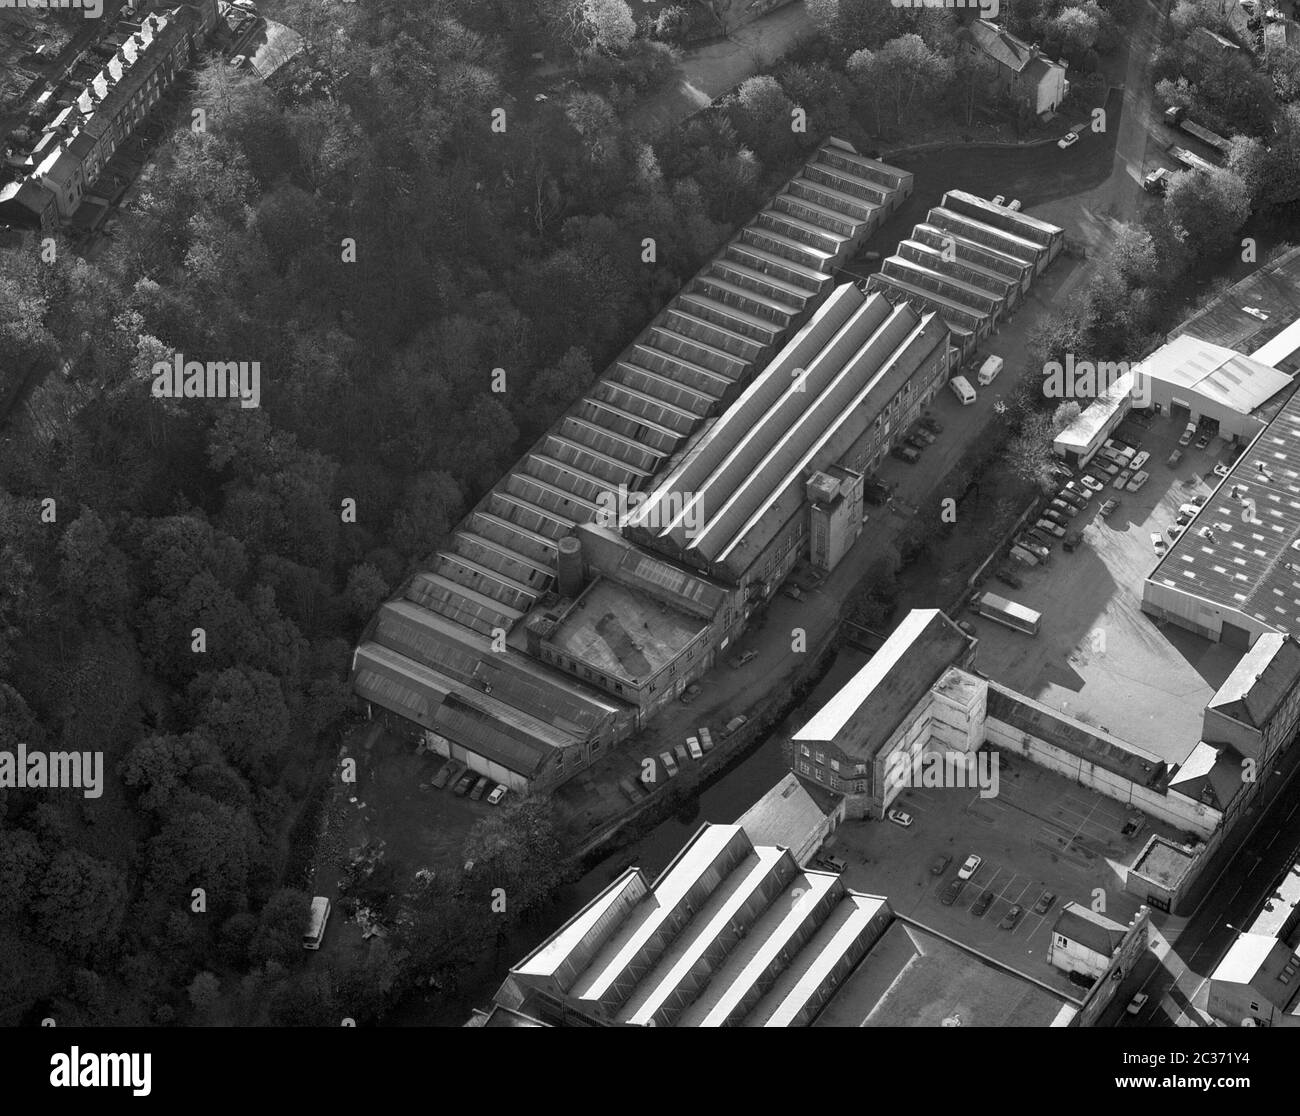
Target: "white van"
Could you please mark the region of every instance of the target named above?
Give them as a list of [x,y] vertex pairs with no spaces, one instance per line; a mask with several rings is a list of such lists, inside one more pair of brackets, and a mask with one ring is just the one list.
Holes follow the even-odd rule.
[[318,950],[321,945],[326,925],[330,914],[331,905],[328,897],[316,896],[312,901],[308,926],[303,936],[303,949]]
[[987,385],[993,382],[1004,367],[1004,359],[993,354],[985,360],[978,373],[977,380],[980,385]]
[[949,382],[949,386],[963,405],[969,405],[974,403],[977,397],[974,388],[964,376],[956,376]]

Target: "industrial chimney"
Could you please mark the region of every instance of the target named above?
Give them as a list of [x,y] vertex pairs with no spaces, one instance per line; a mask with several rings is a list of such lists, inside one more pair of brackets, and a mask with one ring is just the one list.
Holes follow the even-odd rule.
[[581,540],[574,535],[559,539],[558,549],[557,588],[561,597],[575,599],[582,591],[584,580],[582,549]]

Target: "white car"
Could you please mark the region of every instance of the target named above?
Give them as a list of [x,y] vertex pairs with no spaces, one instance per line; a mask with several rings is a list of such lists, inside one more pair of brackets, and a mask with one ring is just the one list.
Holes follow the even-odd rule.
[[1167,545],[1163,537],[1159,533],[1151,532],[1150,537],[1155,552],[1158,556],[1162,556],[1167,550]]
[[1127,1014],[1133,1015],[1137,1015],[1145,1005],[1150,997],[1147,993],[1136,993],[1126,1007]]
[[692,759],[699,760],[703,758],[703,752],[698,738],[694,736],[689,736],[686,740],[686,747]]
[[1089,475],[1085,475],[1080,478],[1080,483],[1091,492],[1095,493],[1103,490],[1104,484]]
[[1018,199],[1017,199],[1010,202],[1007,207],[1010,211],[1015,212],[1020,211],[1022,207],[1022,202]]
[[1213,471],[1215,475],[1222,477],[1227,477],[1230,472],[1230,468],[1226,465],[1222,463],[1218,463],[1214,467]]
[[1078,142],[1079,138],[1078,134],[1074,132],[1069,132],[1058,141],[1058,148],[1062,149],[1066,149]]
[[1146,451],[1142,451],[1137,454],[1130,463],[1131,468],[1140,471],[1150,458],[1150,453]]
[[508,788],[504,784],[499,784],[487,795],[487,802],[494,805],[499,804],[508,792]]
[[982,863],[982,857],[976,854],[972,854],[967,857],[956,877],[960,880],[967,880],[971,878],[979,868]]
[[889,820],[902,827],[910,827],[914,820],[910,814],[896,808],[892,808],[886,813]]

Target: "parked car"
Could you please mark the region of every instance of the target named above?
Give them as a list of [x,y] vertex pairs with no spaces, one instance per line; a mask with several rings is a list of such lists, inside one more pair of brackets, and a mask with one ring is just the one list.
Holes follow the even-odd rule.
[[499,804],[508,792],[508,788],[503,784],[497,784],[487,797],[488,803],[495,805]]
[[992,903],[995,896],[993,890],[984,890],[969,910],[974,917],[981,917],[985,914]]
[[1035,528],[1039,530],[1044,531],[1059,538],[1065,534],[1065,528],[1045,518],[1041,518],[1035,523]]
[[1090,469],[1095,470],[1097,474],[1112,478],[1120,471],[1120,466],[1110,460],[1097,456],[1090,465]]
[[480,776],[471,791],[469,797],[474,801],[478,801],[482,799],[488,787],[490,780],[485,776]]
[[1006,200],[1004,195],[996,195],[992,200],[992,204],[999,206],[1003,206]]
[[1184,452],[1180,449],[1174,449],[1166,460],[1167,467],[1172,468],[1176,467],[1181,462]]
[[1118,490],[1124,489],[1127,485],[1132,475],[1129,470],[1125,469],[1116,475],[1113,481],[1113,487]]
[[1040,560],[1045,560],[1050,556],[1050,552],[1047,547],[1030,539],[1022,538],[1016,543],[1022,548],[1026,550],[1036,558]]
[[1139,470],[1149,461],[1151,454],[1147,451],[1142,451],[1137,454],[1130,463],[1131,468]]
[[1214,475],[1221,477],[1227,477],[1230,472],[1230,467],[1223,463],[1218,463],[1214,466],[1213,471]]
[[1150,474],[1144,470],[1142,470],[1133,475],[1127,486],[1127,490],[1131,492],[1138,492],[1145,484],[1149,480]]
[[752,649],[728,658],[728,665],[733,669],[741,669],[757,657],[757,652]]
[[962,880],[970,879],[978,869],[982,863],[982,857],[976,854],[971,854],[966,859],[958,873],[958,878]]
[[697,737],[693,736],[689,736],[686,740],[686,748],[689,754],[692,759],[699,760],[703,758],[703,751]]
[[1069,519],[1072,519],[1078,516],[1080,510],[1075,504],[1060,497],[1052,499],[1049,509]]
[[1145,993],[1137,993],[1132,998],[1126,1007],[1126,1013],[1130,1015],[1138,1015],[1147,1002],[1149,998],[1149,994]]
[[909,827],[913,824],[913,819],[911,815],[897,808],[891,808],[887,813],[887,818],[891,821],[904,828]]
[[1068,518],[1065,513],[1053,507],[1048,507],[1042,511],[1043,518],[1049,520],[1054,523],[1064,526],[1068,524]]
[[684,744],[676,744],[673,749],[673,753],[679,765],[686,766],[691,757]]
[[925,445],[933,445],[936,440],[936,436],[922,425],[918,423],[913,429],[911,434],[921,439]]
[[1192,520],[1199,513],[1200,508],[1189,503],[1181,505],[1176,516],[1175,523],[1180,526],[1184,526]]
[[1196,423],[1189,421],[1179,439],[1179,446],[1184,447],[1190,444],[1196,431]]
[[1044,915],[1050,910],[1056,899],[1056,894],[1051,892],[1044,892],[1039,898],[1033,908],[1035,914]]
[[1021,200],[1017,199],[1010,202],[1007,207],[1010,211],[1015,212],[1021,210],[1022,206]]
[[848,865],[844,860],[836,856],[829,854],[825,854],[817,859],[817,864],[826,869],[837,873],[841,873],[847,869]]
[[1176,524],[1169,526],[1166,530],[1166,534],[1171,542],[1176,540],[1183,531],[1184,527]]
[[805,593],[795,584],[788,584],[780,590],[784,596],[796,601],[803,601]]
[[1121,501],[1116,498],[1109,498],[1101,506],[1099,510],[1099,515],[1103,518],[1107,518],[1115,512],[1121,505]]
[[949,854],[941,854],[930,864],[930,870],[931,874],[937,876],[942,875],[951,862],[952,858]]
[[963,879],[955,878],[947,883],[940,895],[940,900],[943,905],[952,905],[960,894],[964,885]]
[[683,704],[689,705],[697,699],[701,692],[701,687],[695,683],[690,683],[683,691],[678,700]]
[[1084,509],[1090,501],[1092,493],[1086,489],[1077,489],[1066,487],[1058,492],[1057,498],[1070,504],[1078,510]]
[[944,428],[938,421],[929,416],[924,416],[919,420],[919,424],[929,430],[936,435],[941,434]]
[[1083,536],[1081,532],[1077,531],[1068,532],[1063,541],[1063,548],[1069,552],[1073,552],[1081,543]]
[[1078,133],[1073,132],[1069,132],[1058,141],[1058,148],[1063,149],[1067,149],[1077,143],[1079,139]]
[[1203,506],[1208,502],[1208,497],[1204,495],[1197,495],[1191,499],[1188,503],[1198,508]]
[[459,797],[464,797],[473,785],[477,776],[473,771],[466,771],[459,779],[453,788],[453,793]]
[[1150,537],[1154,551],[1158,556],[1162,556],[1168,549],[1166,542],[1160,534],[1156,532],[1151,532]]
[[999,924],[1000,928],[1007,929],[1013,929],[1018,922],[1023,912],[1021,905],[1013,905],[1007,912]]
[[904,444],[920,452],[924,451],[928,444],[924,440],[916,431],[905,436],[904,440]]
[[920,458],[920,453],[913,447],[906,444],[895,445],[891,450],[890,453],[894,458],[902,460],[909,464],[915,464]]
[[728,737],[734,734],[747,723],[748,718],[744,715],[739,715],[727,721],[724,726],[723,733],[724,737]]
[[440,789],[446,786],[450,780],[455,770],[452,762],[449,761],[440,768],[431,781],[433,787]]
[[995,578],[999,581],[1008,586],[1015,589],[1019,589],[1023,588],[1023,579],[1018,576],[1015,572],[1005,567],[1001,567],[995,573]]
[[1093,493],[1101,491],[1104,485],[1091,476],[1086,474],[1079,478],[1081,485]]
[[1039,559],[1032,553],[1019,544],[1015,544],[1009,551],[1009,557],[1016,562],[1030,567],[1035,566],[1039,563]]

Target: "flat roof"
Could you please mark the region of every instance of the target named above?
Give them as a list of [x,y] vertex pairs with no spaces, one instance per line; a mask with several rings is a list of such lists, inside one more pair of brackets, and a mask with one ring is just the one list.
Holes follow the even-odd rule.
[[1175,540],[1148,578],[1148,583],[1167,586],[1244,614],[1275,631],[1300,634],[1300,396],[1293,394],[1273,421],[1252,442],[1188,528]]
[[1162,346],[1139,363],[1135,371],[1138,377],[1146,376],[1168,384],[1181,391],[1193,392],[1241,414],[1250,414],[1292,383],[1291,377],[1262,362],[1243,356],[1232,349],[1189,335],[1180,335]]
[[1082,450],[1089,447],[1098,434],[1121,407],[1125,399],[1132,395],[1135,382],[1135,375],[1131,371],[1122,375],[1109,387],[1105,393],[1081,412],[1078,418],[1054,438],[1053,447],[1058,450],[1071,449]]
[[1077,1005],[1060,994],[907,920],[896,919],[852,972],[814,1022],[815,1027],[1034,1027],[1065,1026],[1077,1013]]
[[707,621],[678,610],[640,591],[603,577],[592,583],[580,596],[547,641],[558,650],[594,668],[637,686],[674,661],[708,625]]
[[1289,868],[1249,927],[1250,933],[1281,937],[1286,931],[1288,922],[1294,918],[1300,905],[1300,864],[1293,864]]
[[1131,870],[1171,890],[1177,889],[1195,859],[1195,854],[1188,852],[1160,835],[1154,835],[1132,865]]

